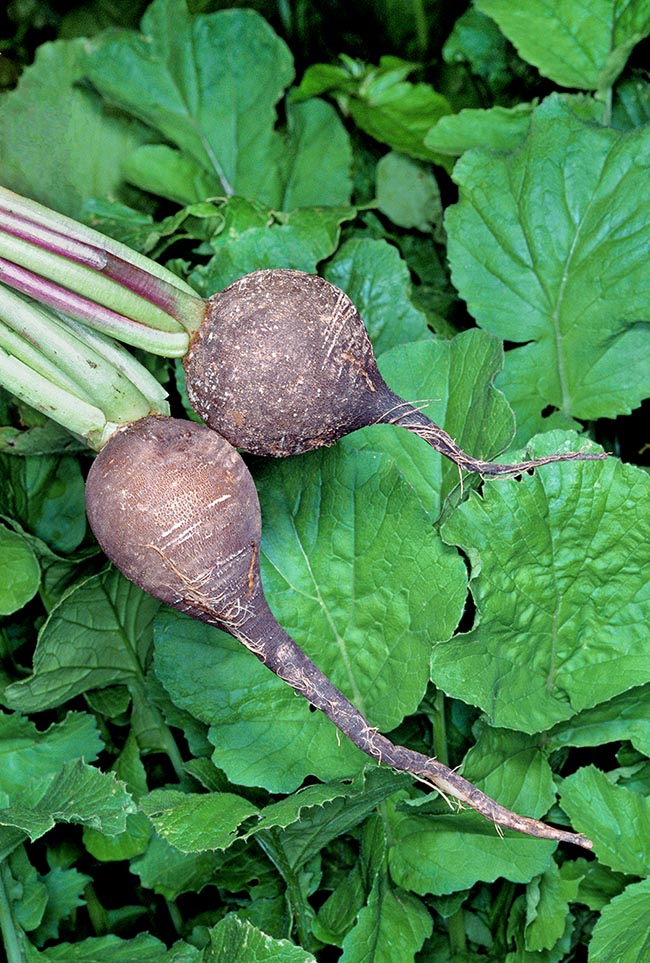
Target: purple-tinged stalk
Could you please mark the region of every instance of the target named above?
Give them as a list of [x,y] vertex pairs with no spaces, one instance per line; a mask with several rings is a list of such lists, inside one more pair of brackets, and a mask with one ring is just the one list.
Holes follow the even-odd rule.
[[18,398],[65,427],[92,448],[99,450],[120,426],[154,413],[167,414],[168,407],[164,390],[148,371],[126,350],[106,337],[69,318],[63,318],[0,285],[0,384]]
[[182,357],[187,350],[190,334],[199,328],[207,305],[176,275],[124,245],[47,208],[0,187],[0,281],[128,344],[168,357]]

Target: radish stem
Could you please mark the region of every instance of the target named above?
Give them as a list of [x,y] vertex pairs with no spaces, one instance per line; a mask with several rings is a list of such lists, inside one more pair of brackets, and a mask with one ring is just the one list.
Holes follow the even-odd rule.
[[45,414],[85,440],[92,447],[99,450],[119,425],[131,422],[152,413],[167,413],[166,393],[155,379],[122,347],[68,319],[63,319],[0,286],[0,383],[18,398]]
[[144,275],[147,284],[155,284],[156,278],[164,282],[166,287],[159,289],[167,294],[171,288],[178,298],[178,303],[183,305],[182,312],[185,317],[192,317],[192,309],[186,310],[189,301],[183,299],[183,295],[188,296],[191,301],[200,303],[194,307],[197,328],[200,321],[198,317],[201,310],[200,300],[193,289],[175,274],[156,262],[121,243],[71,218],[54,211],[37,202],[22,196],[0,186],[0,230],[2,230],[4,219],[3,214],[15,214],[35,225],[47,228],[65,238],[71,238],[80,243],[84,243],[96,248],[102,252],[113,255]]
[[166,332],[152,329],[74,292],[21,266],[0,257],[0,281],[29,296],[85,323],[94,329],[113,336],[126,343],[164,357],[184,357],[189,341],[186,332]]

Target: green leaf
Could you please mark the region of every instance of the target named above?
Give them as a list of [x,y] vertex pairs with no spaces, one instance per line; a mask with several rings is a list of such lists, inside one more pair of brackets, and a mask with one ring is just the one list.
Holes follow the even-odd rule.
[[352,153],[348,135],[334,108],[326,102],[318,99],[312,99],[306,102],[287,105],[287,130],[283,171],[283,192],[281,208],[286,211],[307,207],[326,206],[335,207],[349,204],[352,187],[351,169]]
[[650,955],[650,879],[627,886],[621,895],[617,896],[604,909],[594,928],[589,948],[589,963],[639,963]]
[[420,160],[437,160],[436,155],[425,147],[424,139],[428,130],[437,120],[451,109],[447,100],[427,83],[414,84],[403,79],[418,65],[393,57],[383,57],[378,66],[367,65],[344,56],[345,68],[319,64],[308,67],[299,86],[294,92],[294,99],[301,99],[325,93],[336,96],[343,108],[363,131],[398,152]]
[[226,849],[236,840],[238,826],[251,816],[259,812],[258,808],[247,800],[232,793],[189,794],[173,790],[154,790],[140,801],[140,807],[149,817],[159,835],[181,852],[199,852],[207,850]]
[[452,65],[461,64],[465,66],[475,75],[481,78],[494,90],[499,90],[512,81],[515,66],[512,62],[517,60],[516,55],[494,21],[478,10],[473,4],[455,22],[452,31],[441,50],[445,63]]
[[2,185],[73,217],[80,217],[84,200],[93,195],[117,194],[124,201],[128,197],[120,190],[122,161],[139,145],[151,136],[142,126],[119,112],[105,109],[96,93],[80,83],[84,75],[84,41],[74,40],[44,44],[37,49],[34,63],[25,69],[15,90],[3,93],[0,99],[0,155],[2,159]]
[[530,736],[504,729],[495,729],[486,725],[481,729],[477,741],[467,754],[463,762],[463,776],[511,810],[538,818],[542,817],[551,807],[555,801],[556,793],[552,772],[545,755],[540,749],[537,740]]
[[9,686],[4,694],[8,705],[25,711],[40,710],[56,706],[86,690],[126,682],[140,682],[152,637],[152,621],[160,605],[111,568],[88,579],[76,587],[54,608],[40,633],[34,657],[33,674],[27,679]]
[[624,130],[632,129],[647,123],[650,119],[650,83],[635,76],[624,80],[616,86],[614,103],[612,110],[612,126]]
[[318,263],[332,253],[338,245],[341,223],[354,217],[355,209],[351,207],[300,208],[287,214],[272,211],[258,204],[235,198],[226,206],[224,229],[210,242],[216,252],[207,265],[197,267],[190,276],[190,280],[198,292],[206,296],[222,289],[243,275],[259,269],[288,268],[316,274]]
[[[364,819],[370,804],[370,810],[401,788],[401,777],[391,771],[375,768],[366,770],[349,780],[307,786],[280,801],[269,804],[260,811],[258,822],[244,834],[247,839],[263,831],[273,828],[285,829],[296,824],[301,833],[315,810],[316,819],[321,819],[318,810],[322,810],[330,803],[336,803],[327,815],[327,822],[332,826],[333,818],[340,824],[344,819],[347,829]],[[349,824],[350,814],[356,811],[359,815],[352,815],[353,822]],[[320,840],[325,839],[321,831]]]
[[[276,618],[319,666],[381,730],[389,731],[418,706],[426,686],[426,668],[432,641],[449,636],[458,621],[465,599],[465,567],[455,552],[447,552],[428,523],[428,516],[394,465],[369,452],[348,452],[340,447],[297,458],[259,464],[256,476],[263,514],[262,578]],[[210,737],[215,746],[213,760],[235,784],[264,786],[274,791],[291,792],[311,773],[324,780],[350,775],[362,768],[364,757],[346,741],[322,714],[310,712],[309,705],[230,637],[167,612],[156,623],[155,665],[157,674],[175,702],[212,726]]]
[[86,901],[83,897],[84,888],[93,881],[91,876],[81,873],[75,868],[64,869],[60,867],[55,867],[41,878],[47,894],[47,902],[43,916],[33,938],[38,946],[49,940],[58,938],[60,925],[65,920],[72,916],[75,910],[85,905]]
[[533,108],[533,104],[521,103],[511,108],[496,106],[488,109],[466,108],[455,114],[442,117],[425,137],[425,144],[433,151],[439,154],[456,158],[472,147],[481,147],[502,151],[512,150],[518,146],[528,132]]
[[628,876],[614,872],[596,860],[587,860],[583,858],[564,862],[560,871],[563,879],[576,879],[579,884],[577,901],[587,906],[590,910],[598,912],[616,896],[620,894],[629,880]]
[[16,519],[22,527],[46,543],[52,550],[65,554],[72,552],[79,546],[86,532],[84,501],[84,483],[78,461],[71,457],[35,456],[23,458],[0,454],[0,469],[4,482],[0,489],[0,513]]
[[[452,436],[463,449],[478,458],[493,458],[507,447],[512,437],[514,425],[512,412],[503,394],[495,389],[493,383],[503,364],[503,345],[484,332],[475,329],[463,333],[450,340],[436,340],[400,345],[380,355],[378,362],[381,373],[394,391],[414,403]],[[368,447],[391,455],[434,518],[438,516],[445,500],[459,489],[460,477],[456,466],[406,431],[397,427],[373,426],[357,432],[345,439],[345,446]]]
[[454,175],[460,187],[460,202],[448,211],[449,255],[454,282],[479,324],[505,340],[527,344],[506,353],[505,390],[516,387],[517,413],[541,426],[541,411],[551,405],[566,419],[610,417],[631,411],[648,393],[646,373],[650,360],[649,297],[646,256],[649,239],[650,203],[645,162],[650,134],[647,128],[624,133],[582,122],[562,100],[551,95],[533,114],[530,133],[520,149],[506,156],[477,150],[468,152],[456,165]]
[[595,853],[603,864],[616,871],[645,877],[649,874],[650,860],[650,800],[639,794],[612,783],[604,773],[592,766],[587,766],[563,780],[561,791],[561,804],[578,832],[583,832],[593,840]]
[[279,168],[282,157],[282,139],[275,129],[276,118],[275,105],[294,76],[291,52],[254,10],[229,10],[192,17],[184,0],[156,0],[148,8],[142,21],[141,33],[118,31],[103,33],[89,42],[88,74],[92,82],[109,102],[115,103],[161,133],[167,140],[187,154],[209,175],[218,178],[221,193],[247,195],[277,206],[282,190]]
[[391,887],[387,877],[376,878],[367,903],[360,911],[356,924],[343,940],[343,952],[339,963],[412,963],[426,938],[431,935],[433,924],[431,915],[422,902],[411,894]]
[[19,610],[35,596],[40,583],[40,566],[27,540],[0,523],[0,567],[5,574],[0,587],[0,616],[6,616]]
[[650,757],[650,686],[645,685],[633,688],[603,703],[582,711],[566,722],[560,723],[549,732],[547,745],[550,750],[563,746],[596,746],[628,739],[633,746],[645,755]]
[[569,903],[576,901],[579,885],[579,879],[566,879],[562,877],[560,870],[555,862],[551,862],[543,874],[529,883],[527,889],[527,922],[525,932],[525,946],[528,951],[535,952],[552,949],[563,936],[566,928],[566,919],[569,914]]
[[25,833],[32,841],[40,837],[58,822],[74,823],[89,826],[108,835],[115,835],[125,830],[127,814],[135,811],[135,805],[122,784],[118,782],[112,774],[105,774],[78,759],[63,764],[55,776],[51,778],[38,802],[31,809],[20,805],[10,806],[0,809],[0,825],[4,827],[14,827]]
[[456,892],[468,888],[478,881],[492,882],[501,877],[516,882],[526,882],[548,869],[556,843],[535,839],[508,832],[504,837],[497,833],[493,825],[477,814],[467,812],[450,815],[413,815],[396,812],[391,821],[392,846],[389,853],[389,865],[392,877],[399,886],[421,895],[429,893],[440,895]]
[[[152,825],[143,811],[138,811],[127,815],[125,831],[118,835],[106,835],[86,826],[83,831],[83,841],[87,850],[95,859],[106,862],[133,858],[145,852],[152,833]],[[123,749],[112,768],[118,779],[125,783],[130,793],[137,802],[141,796],[147,792],[146,772],[140,758],[138,745],[132,728]]]
[[213,884],[221,863],[223,854],[212,851],[193,853],[182,853],[164,840],[153,834],[145,853],[139,858],[131,860],[131,870],[140,880],[141,885],[152,890],[167,899],[174,900],[184,893],[200,893],[205,886]]
[[423,339],[429,336],[425,315],[413,305],[410,299],[411,283],[408,267],[396,248],[383,239],[353,238],[342,245],[326,266],[323,275],[328,280],[345,291],[354,303],[365,323],[376,353],[379,354],[396,345]]
[[[294,872],[303,868],[331,841],[354,829],[390,797],[403,790],[405,778],[390,771],[380,769],[364,771],[352,781],[353,792],[348,795],[341,795],[329,799],[320,806],[312,806],[302,812],[300,820],[293,822],[280,833],[267,832],[277,817],[273,813],[273,807],[266,807],[272,811],[259,827],[255,827],[247,833],[247,837],[261,833],[265,851],[279,847],[282,852],[282,863]],[[301,797],[301,793],[284,801]]]
[[315,963],[314,957],[305,950],[285,940],[277,940],[267,935],[248,922],[230,913],[210,931],[210,947],[204,963]]
[[123,173],[126,180],[143,190],[163,197],[183,205],[199,202],[212,195],[219,194],[222,188],[217,176],[207,171],[192,157],[166,145],[158,144],[147,144],[136,149],[126,160],[123,166]]
[[440,117],[450,112],[450,107],[445,97],[435,91],[430,85],[423,83],[414,84],[397,78],[393,79],[390,71],[385,73],[380,70],[376,77],[371,76],[359,89],[357,96],[349,101],[349,111],[356,124],[366,133],[398,152],[419,160],[432,161],[438,160],[435,154],[426,147],[425,138],[428,131]]
[[45,963],[100,963],[203,963],[204,957],[197,948],[185,943],[179,943],[169,949],[158,939],[146,933],[141,933],[132,939],[123,939],[115,935],[88,938],[74,943],[63,943],[43,949],[37,958]]
[[397,225],[406,228],[415,228],[424,232],[429,232],[442,221],[442,206],[439,188],[434,176],[426,166],[398,153],[392,151],[380,158],[376,168],[376,182],[377,204],[380,211],[385,214]]
[[476,6],[479,11],[493,18],[524,59],[536,66],[543,75],[566,87],[582,89],[602,90],[612,85],[623,68],[632,48],[650,32],[650,6],[646,0],[622,4],[617,0],[592,0],[588,3],[549,4],[546,0],[520,0],[516,5],[504,0],[477,0]]
[[[643,574],[650,536],[650,514],[647,509],[649,476],[636,468],[613,460],[547,465],[520,480],[486,485],[482,497],[474,494],[457,509],[441,529],[444,539],[465,549],[472,565],[472,590],[477,609],[474,629],[434,648],[431,677],[446,691],[484,709],[492,723],[530,733],[546,729],[582,710],[612,698],[647,677],[650,667],[644,628],[650,596]],[[577,438],[553,433],[538,438],[530,450],[537,454],[576,447]]]
[[29,805],[38,801],[42,793],[44,783],[58,772],[64,762],[83,757],[87,762],[96,759],[103,747],[94,718],[90,714],[69,712],[62,722],[53,724],[41,733],[31,721],[15,713],[0,713],[0,797],[10,802],[20,801],[21,805]]

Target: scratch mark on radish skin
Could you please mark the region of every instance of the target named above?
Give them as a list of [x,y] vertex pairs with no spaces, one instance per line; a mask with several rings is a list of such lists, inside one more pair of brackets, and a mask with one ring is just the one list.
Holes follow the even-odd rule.
[[[331,340],[326,353],[325,360],[329,361],[341,333],[344,329],[346,325],[347,319],[345,310],[342,306],[344,300],[347,300],[346,296],[342,291],[339,292],[332,312],[330,324],[324,341],[328,342],[331,336]],[[340,323],[335,327],[338,320],[340,319]]]

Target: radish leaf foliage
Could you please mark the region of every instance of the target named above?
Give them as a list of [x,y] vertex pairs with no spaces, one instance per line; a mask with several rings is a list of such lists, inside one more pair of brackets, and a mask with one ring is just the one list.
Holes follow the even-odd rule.
[[[28,408],[1,392],[0,568],[19,577],[0,627],[2,714],[0,724],[0,924],[9,959],[259,963],[440,963],[454,959],[500,963],[639,960],[647,950],[648,854],[645,850],[650,748],[647,441],[648,363],[648,81],[636,68],[647,50],[648,3],[599,1],[582,20],[579,5],[481,0],[461,15],[420,4],[426,23],[410,22],[401,4],[378,0],[379,24],[361,2],[334,3],[339,17],[324,25],[314,2],[305,21],[263,0],[255,8],[192,13],[181,0],[153,0],[139,30],[110,29],[40,47],[16,88],[0,94],[1,184],[100,228],[165,263],[206,297],[255,269],[282,267],[320,274],[347,292],[368,324],[382,375],[477,457],[507,461],[576,446],[613,452],[606,462],[548,465],[531,475],[479,485],[406,432],[371,426],[328,449],[281,462],[248,458],[263,509],[262,578],[273,612],[295,639],[393,737],[454,767],[509,808],[590,834],[594,858],[546,841],[498,835],[485,819],[451,809],[428,787],[367,762],[334,728],[225,634],[159,606],[106,566],[86,528],[81,497],[90,459]],[[428,197],[435,177],[445,214],[406,219],[405,173],[421,169]],[[148,357],[147,363],[183,411],[172,361]]]

